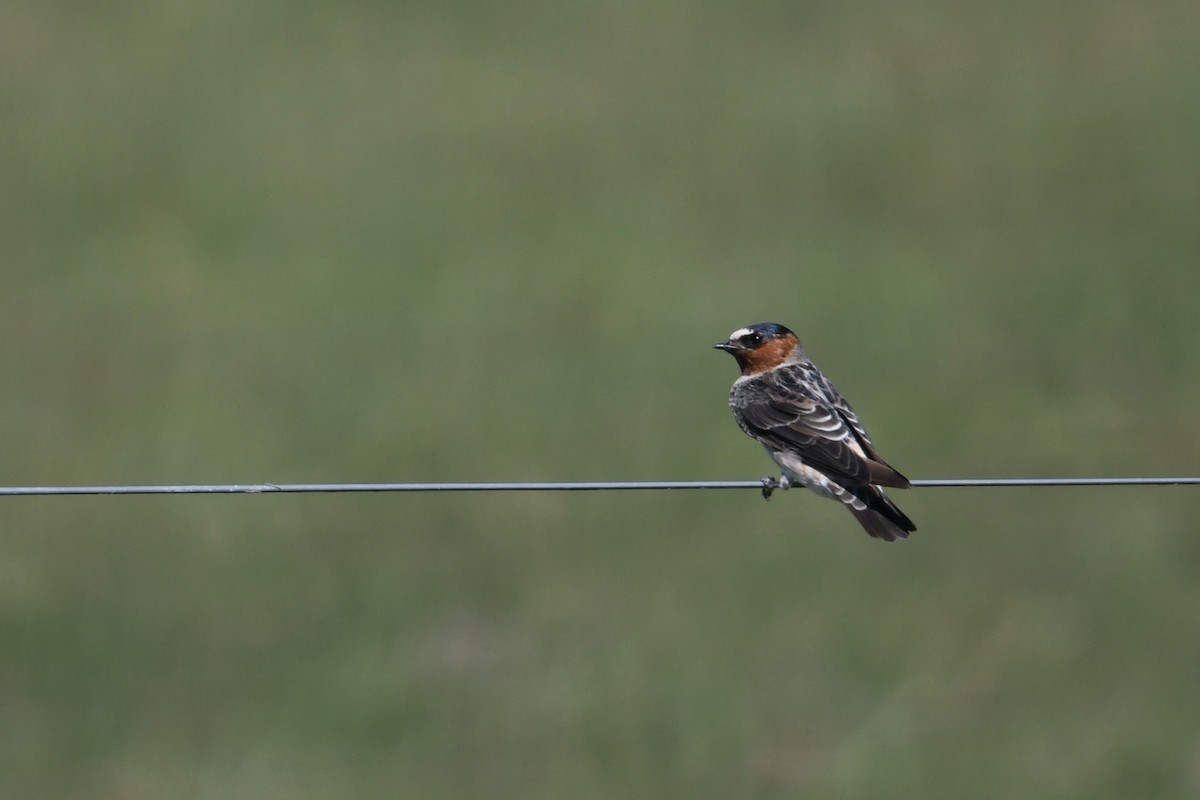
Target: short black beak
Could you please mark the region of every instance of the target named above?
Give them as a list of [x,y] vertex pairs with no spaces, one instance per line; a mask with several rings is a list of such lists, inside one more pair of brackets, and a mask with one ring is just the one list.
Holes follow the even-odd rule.
[[723,350],[727,352],[732,352],[738,349],[737,347],[729,342],[724,342],[713,345],[714,349]]

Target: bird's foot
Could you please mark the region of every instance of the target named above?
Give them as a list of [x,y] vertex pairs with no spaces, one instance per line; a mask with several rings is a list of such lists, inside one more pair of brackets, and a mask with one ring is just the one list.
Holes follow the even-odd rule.
[[777,490],[786,490],[792,485],[785,474],[780,480],[772,476],[767,476],[762,479],[762,495],[765,500],[770,500],[773,493]]

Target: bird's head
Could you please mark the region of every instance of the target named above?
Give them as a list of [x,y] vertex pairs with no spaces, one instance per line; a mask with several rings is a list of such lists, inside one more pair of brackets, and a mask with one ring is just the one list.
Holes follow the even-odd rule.
[[792,359],[794,355],[801,352],[799,340],[791,330],[776,323],[759,323],[733,331],[727,341],[714,345],[715,348],[729,352],[737,361],[744,375],[753,375],[772,369]]

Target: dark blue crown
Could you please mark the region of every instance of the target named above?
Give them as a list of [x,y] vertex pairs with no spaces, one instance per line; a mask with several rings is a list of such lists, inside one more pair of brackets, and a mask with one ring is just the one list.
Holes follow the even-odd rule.
[[749,326],[750,329],[758,332],[768,339],[777,339],[789,334],[795,335],[787,328],[777,323],[769,322],[764,323],[759,323]]

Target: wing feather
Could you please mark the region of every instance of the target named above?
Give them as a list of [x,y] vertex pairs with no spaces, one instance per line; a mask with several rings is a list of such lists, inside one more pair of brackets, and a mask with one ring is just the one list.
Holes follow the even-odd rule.
[[740,424],[746,432],[774,450],[792,450],[806,463],[839,481],[851,484],[878,484],[886,486],[908,487],[909,481],[880,458],[853,410],[814,367],[810,370],[800,368],[782,369],[734,385],[731,403]]

